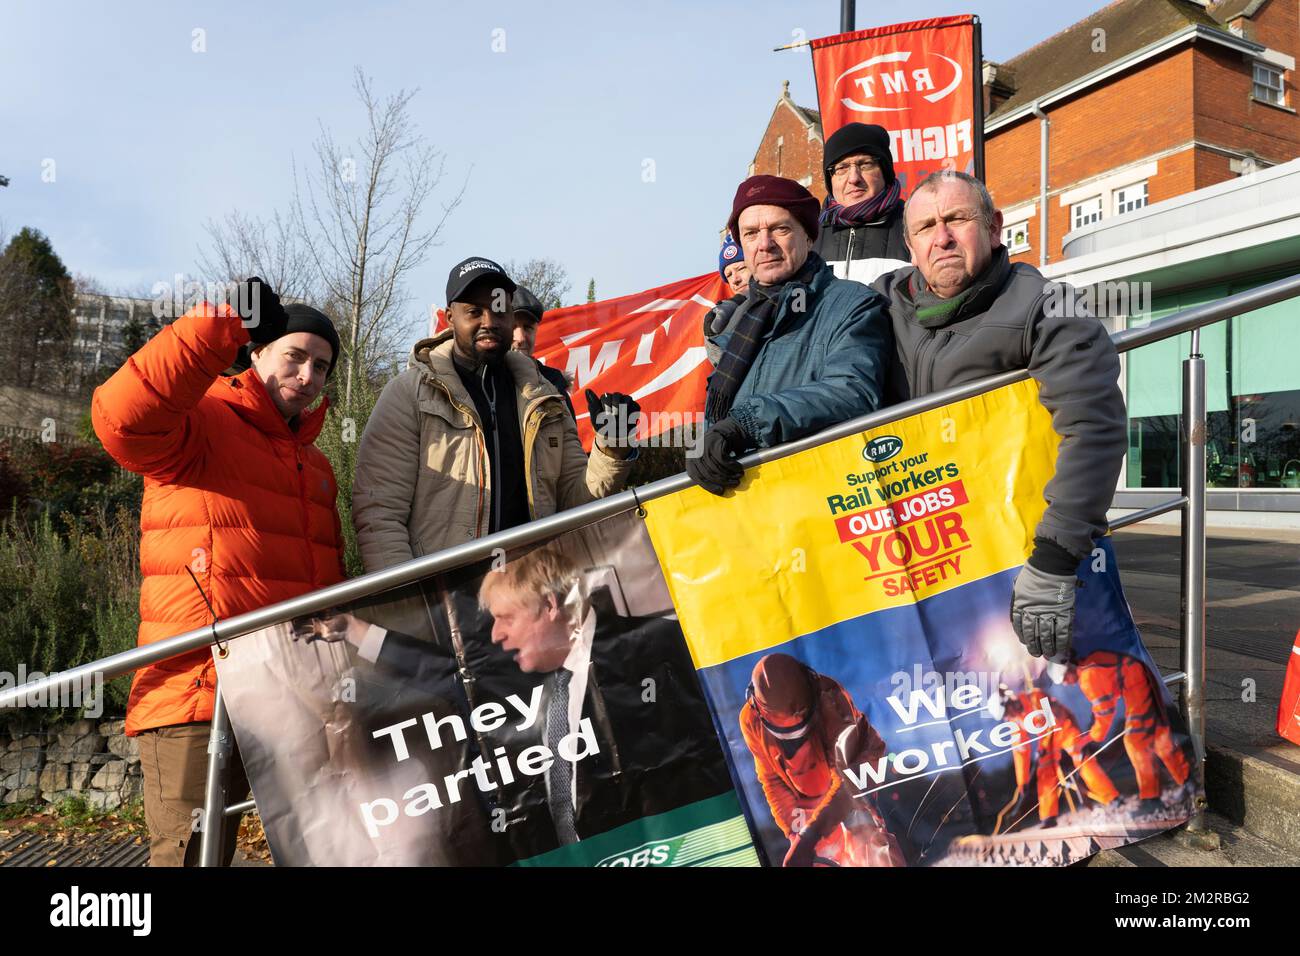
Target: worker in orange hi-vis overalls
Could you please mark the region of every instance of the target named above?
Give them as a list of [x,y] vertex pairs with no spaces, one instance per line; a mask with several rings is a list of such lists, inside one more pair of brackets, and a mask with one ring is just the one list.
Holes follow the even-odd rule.
[[1175,744],[1155,677],[1146,665],[1135,657],[1112,651],[1095,651],[1067,669],[1065,680],[1068,684],[1077,681],[1079,688],[1091,704],[1093,720],[1089,735],[1093,741],[1102,742],[1108,735],[1112,726],[1118,701],[1122,699],[1125,707],[1125,748],[1138,780],[1140,799],[1155,800],[1161,793],[1158,758],[1178,786],[1184,785],[1190,775],[1190,765],[1184,752]]
[[1060,792],[1064,779],[1061,767],[1061,753],[1068,754],[1090,798],[1104,805],[1116,800],[1118,791],[1100,764],[1084,755],[1083,748],[1089,741],[1068,709],[1059,701],[1051,700],[1052,726],[1044,732],[1042,717],[1037,722],[1037,727],[1027,725],[1027,716],[1036,711],[1041,712],[1048,695],[1036,689],[1029,693],[1004,693],[1005,718],[1015,722],[1016,728],[1012,739],[1016,792],[1003,814],[1019,802],[1028,783],[1032,757],[1030,741],[1037,736],[1037,768],[1036,777],[1039,817],[1044,826],[1054,826],[1059,807]]
[[777,825],[791,843],[782,865],[899,866],[906,864],[896,840],[889,834],[870,798],[853,794],[840,769],[840,752],[850,764],[884,761],[885,743],[854,705],[848,692],[836,680],[820,674],[789,655],[774,653],[757,661],[739,718],[743,738],[754,758],[756,774]]

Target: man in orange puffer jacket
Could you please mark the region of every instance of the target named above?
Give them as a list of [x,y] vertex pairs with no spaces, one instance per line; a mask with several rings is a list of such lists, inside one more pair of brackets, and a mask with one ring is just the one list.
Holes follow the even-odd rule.
[[[202,303],[163,329],[93,394],[93,426],[105,449],[125,468],[144,475],[140,559],[143,576],[138,643],[144,645],[227,618],[336,583],[344,578],[342,536],[332,467],[313,443],[322,428],[327,401],[309,410],[337,359],[340,341],[328,317],[307,305],[282,306],[271,288],[255,277],[239,284],[235,305]],[[142,668],[135,675],[127,708],[126,733],[139,738],[152,866],[194,864],[199,841],[190,841],[202,802],[216,676],[211,650],[204,648]],[[231,794],[239,800],[248,788],[237,752],[232,759]],[[250,342],[252,367],[233,377],[221,376]],[[226,826],[225,863],[232,859],[237,824]]]

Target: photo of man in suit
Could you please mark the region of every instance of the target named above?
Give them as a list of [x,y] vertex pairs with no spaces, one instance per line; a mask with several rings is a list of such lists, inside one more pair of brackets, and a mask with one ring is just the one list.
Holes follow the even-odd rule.
[[[431,754],[439,758],[438,775],[468,768],[473,757],[515,765],[531,749],[530,764],[546,764],[541,774],[516,773],[483,791],[465,784],[466,798],[446,807],[473,817],[476,832],[485,820],[495,847],[489,851],[476,840],[473,853],[506,861],[529,859],[626,824],[731,792],[732,779],[677,619],[646,612],[668,598],[637,575],[657,564],[653,554],[615,553],[608,542],[575,536],[423,583],[429,626],[412,635],[383,626],[383,607],[295,621],[294,637],[303,642],[342,642],[402,704],[380,708],[387,722],[431,709],[439,719],[454,713],[462,717],[469,736]],[[497,704],[514,715],[510,697],[536,706],[537,719],[522,730],[515,720],[474,727],[467,717],[476,706]],[[428,757],[423,746],[413,745],[413,752]],[[629,603],[644,613],[629,614]]]
[[[609,587],[589,589],[587,578],[571,556],[554,542],[511,559],[483,576],[478,593],[479,604],[492,618],[490,641],[510,656],[524,680],[543,689],[537,741],[557,756],[543,776],[530,778],[529,795],[518,795],[532,825],[559,847],[641,818],[674,809],[730,791],[732,784],[679,624],[674,618],[620,615]],[[556,751],[559,741],[574,734],[586,738],[575,749],[579,758],[566,761]]]

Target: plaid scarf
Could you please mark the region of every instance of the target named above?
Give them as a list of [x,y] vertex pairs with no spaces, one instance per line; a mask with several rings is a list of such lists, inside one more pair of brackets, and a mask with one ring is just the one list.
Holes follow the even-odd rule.
[[756,357],[775,314],[784,289],[793,282],[808,285],[823,265],[821,258],[815,253],[810,251],[806,262],[796,275],[776,286],[765,286],[751,278],[746,299],[739,310],[726,348],[708,382],[705,413],[708,422],[716,423],[729,415],[736,396]]
[[819,221],[822,226],[832,225],[846,227],[857,227],[878,221],[892,212],[900,203],[900,183],[896,180],[883,191],[872,197],[850,206],[846,206],[838,202],[828,195]]

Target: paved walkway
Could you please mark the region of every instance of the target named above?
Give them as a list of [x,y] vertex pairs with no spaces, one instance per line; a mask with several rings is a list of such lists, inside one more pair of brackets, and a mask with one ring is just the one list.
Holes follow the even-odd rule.
[[[1243,752],[1285,762],[1300,774],[1300,749],[1276,734],[1276,718],[1286,666],[1300,621],[1300,532],[1247,529],[1212,529],[1207,537],[1207,739]],[[1179,669],[1180,547],[1176,528],[1138,525],[1115,534],[1114,544],[1123,584],[1137,624],[1155,661],[1167,673]]]

